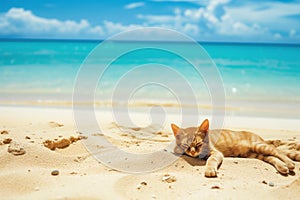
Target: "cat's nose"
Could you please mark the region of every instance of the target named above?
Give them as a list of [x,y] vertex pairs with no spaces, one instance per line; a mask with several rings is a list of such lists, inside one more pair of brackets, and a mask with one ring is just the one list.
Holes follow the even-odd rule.
[[194,147],[191,147],[190,150],[191,153],[194,154],[196,152]]

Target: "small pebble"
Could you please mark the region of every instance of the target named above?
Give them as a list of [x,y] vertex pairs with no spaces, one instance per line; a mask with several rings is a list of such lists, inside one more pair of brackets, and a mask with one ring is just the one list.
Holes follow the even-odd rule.
[[276,186],[275,185],[273,182],[269,182],[269,186],[272,187]]
[[25,139],[32,139],[28,136],[25,136]]
[[220,186],[214,185],[216,186],[212,186],[211,189],[220,189]]
[[6,144],[10,144],[12,140],[11,138],[7,138],[3,140],[3,143]]
[[164,182],[171,183],[176,181],[177,180],[175,176],[172,176],[168,174],[164,174],[166,175],[163,175],[162,180]]
[[140,190],[142,187],[142,185],[140,184],[137,185],[137,190]]
[[262,182],[263,184],[267,184],[267,183],[264,179]]
[[26,153],[26,152],[21,144],[15,143],[13,142],[9,144],[8,148],[7,152],[8,150],[8,153],[10,153],[16,156],[23,155]]
[[143,181],[140,183],[140,184],[144,186],[147,186],[147,182]]
[[147,182],[143,181],[141,182],[137,185],[137,189],[140,190],[143,186],[147,186]]
[[232,163],[237,164],[238,164],[238,161],[235,161]]
[[53,170],[51,173],[52,176],[55,176],[59,175],[59,171],[57,170]]
[[1,134],[8,134],[8,131],[7,130],[3,130],[2,132],[1,130]]

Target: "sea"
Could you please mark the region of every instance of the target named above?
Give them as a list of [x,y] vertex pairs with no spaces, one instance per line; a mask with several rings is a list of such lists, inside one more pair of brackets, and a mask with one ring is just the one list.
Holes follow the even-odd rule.
[[[156,42],[134,41],[112,41],[104,43],[104,41],[70,40],[55,40],[11,39],[7,40],[1,39],[0,44],[0,106],[31,106],[64,108],[73,106],[75,102],[83,107],[91,103],[95,107],[128,107],[135,108],[157,106],[164,108],[180,108],[199,109],[204,113],[210,113],[214,107],[225,110],[226,115],[233,116],[238,116],[242,115],[283,118],[300,118],[300,44],[224,43],[197,42],[197,44],[185,42]],[[195,50],[195,45],[199,46],[199,50]]]

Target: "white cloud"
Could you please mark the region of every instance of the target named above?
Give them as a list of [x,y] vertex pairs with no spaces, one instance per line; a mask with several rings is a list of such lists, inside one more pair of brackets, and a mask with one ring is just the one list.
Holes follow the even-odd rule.
[[32,37],[63,38],[76,38],[103,39],[114,34],[118,33],[123,31],[130,30],[141,27],[141,25],[129,24],[131,25],[124,25],[120,23],[116,23],[108,21],[104,21],[102,25],[92,26],[88,21],[83,19],[78,22],[71,20],[59,21],[61,20],[44,18],[35,15],[29,10],[25,10],[22,8],[12,8],[6,13],[0,15],[0,35],[8,36],[15,35],[15,36],[28,37],[28,36]]
[[30,35],[38,35],[46,37],[53,36],[62,36],[60,37],[69,36],[78,36],[83,35],[88,36],[99,37],[103,35],[103,31],[102,27],[98,26],[91,26],[88,21],[83,19],[78,22],[71,20],[62,21],[55,19],[50,19],[39,17],[35,15],[30,11],[22,8],[11,8],[7,13],[0,15],[0,35],[19,35],[23,36]]
[[229,0],[212,0],[199,4],[199,8],[193,9],[190,8],[185,10],[175,9],[174,14],[166,15],[138,15],[138,18],[144,20],[146,24],[171,28],[184,32],[198,39],[216,40],[221,39],[225,40],[228,39],[248,41],[262,41],[283,40],[287,41],[298,38],[295,31],[296,29],[300,29],[300,24],[298,18],[290,16],[299,15],[300,4],[289,2],[291,3],[273,2],[261,2],[258,4],[255,2],[248,2],[242,1],[237,4],[236,2],[233,3]]
[[[211,0],[209,1],[201,1],[201,4],[195,2],[198,8],[191,9],[175,8],[173,13],[161,15],[145,14],[139,14],[137,17],[141,23],[137,24],[124,24],[120,22],[112,22],[107,20],[98,25],[91,25],[87,20],[83,19],[78,21],[70,20],[61,21],[63,20],[44,18],[37,16],[29,10],[25,10],[22,8],[12,8],[6,13],[0,14],[0,35],[4,35],[8,36],[12,35],[17,36],[47,37],[68,38],[66,37],[81,38],[96,38],[103,39],[114,34],[124,31],[142,27],[151,26],[174,29],[191,36],[197,40],[211,40],[216,41],[220,40],[247,41],[300,41],[300,36],[298,32],[300,28],[299,17],[297,18],[300,8],[300,4],[295,3],[269,2],[252,3],[241,1],[239,4],[233,3],[229,0]],[[125,6],[126,9],[133,9],[139,7],[144,6],[144,2],[136,2]],[[178,0],[169,0],[173,2]]]
[[8,12],[0,15],[0,35],[8,37],[14,36],[21,37],[51,38],[77,38],[100,39],[104,39],[113,35],[120,32],[134,29],[142,27],[142,25],[134,24],[125,25],[117,22],[105,21],[100,25],[92,26],[88,21],[83,19],[78,22],[72,20],[68,20],[62,21],[57,19],[53,19],[43,18],[35,15],[29,10],[25,10],[22,8],[11,8]]
[[[184,35],[180,34],[181,33],[172,29],[167,29],[170,27],[164,26],[162,27],[150,27],[146,28],[144,27],[140,27],[136,29],[133,31],[126,32],[126,31],[121,34],[118,35],[118,34],[114,36],[114,40],[124,40],[145,41],[175,41],[190,42],[191,40]],[[189,28],[191,27],[186,27]]]
[[289,35],[291,38],[295,36],[297,32],[296,31],[295,29],[291,29],[289,33]]
[[147,25],[154,26],[160,26],[174,29],[182,32],[191,36],[199,38],[199,34],[205,34],[205,31],[212,31],[206,29],[213,29],[220,20],[219,13],[223,12],[222,8],[220,11],[219,7],[229,2],[229,0],[212,0],[205,3],[208,4],[204,7],[200,7],[199,9],[187,9],[183,10],[176,8],[173,15],[138,15],[138,18],[144,20]]
[[145,21],[144,26],[152,26],[173,29],[192,36],[196,36],[199,32],[199,28],[197,24],[190,23],[190,22],[183,17],[182,18],[182,13],[179,9],[175,9],[174,14],[175,12],[175,16],[171,15],[138,15],[138,18],[143,20]]
[[200,8],[196,10],[186,9],[184,13],[184,16],[193,20],[199,20],[202,16],[203,18],[204,9],[202,8]]
[[299,3],[295,3],[271,2],[261,2],[259,3],[246,4],[238,6],[232,6],[224,8],[229,15],[234,19],[241,21],[244,23],[251,24],[255,23],[268,27],[273,30],[289,32],[288,31],[292,28],[300,27],[299,19],[288,17],[294,15],[299,15],[300,5]]
[[144,15],[141,14],[137,15],[138,18],[146,21],[147,24],[152,25],[156,24],[173,23],[175,21],[175,17],[171,15]]
[[122,32],[122,31],[126,31],[131,30],[142,27],[143,26],[132,24],[128,25],[124,25],[120,23],[116,23],[109,21],[104,21],[104,26],[107,33],[108,34],[110,35]]
[[89,31],[91,33],[96,35],[100,35],[99,36],[104,34],[103,29],[101,26],[94,26],[96,27],[91,27]]
[[188,23],[184,25],[183,30],[184,33],[189,33],[190,35],[194,35],[194,36],[198,34],[199,32],[200,31],[198,26],[194,24],[190,24]]
[[146,4],[143,2],[134,2],[136,3],[132,3],[125,5],[125,9],[133,9],[144,6]]
[[280,33],[276,33],[272,36],[276,39],[277,39],[277,40],[282,38],[282,35]]
[[248,24],[232,18],[229,14],[225,14],[227,15],[222,16],[220,20],[214,27],[214,29],[215,33],[224,36],[233,36],[243,38],[257,38],[261,36],[269,36],[270,34],[268,28],[262,27],[259,25],[254,23],[252,24]]

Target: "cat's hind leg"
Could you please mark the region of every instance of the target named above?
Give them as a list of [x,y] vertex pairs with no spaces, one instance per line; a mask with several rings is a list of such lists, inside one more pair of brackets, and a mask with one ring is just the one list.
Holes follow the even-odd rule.
[[279,158],[272,156],[263,156],[263,161],[264,161],[271,164],[272,165],[276,168],[278,172],[285,175],[289,173],[290,170],[289,169],[286,164],[279,159]]
[[261,154],[265,156],[273,156],[278,158],[286,164],[287,168],[291,171],[293,171],[295,167],[295,165],[291,159],[286,155],[283,153],[282,153],[279,151],[274,147],[265,143],[256,143],[258,144],[254,144],[253,147],[252,151],[256,153]]
[[255,153],[251,153],[249,156],[249,158],[256,158],[263,161],[268,163],[274,166],[278,172],[285,175],[289,173],[289,169],[285,163],[278,158],[273,156],[266,156],[262,154]]

